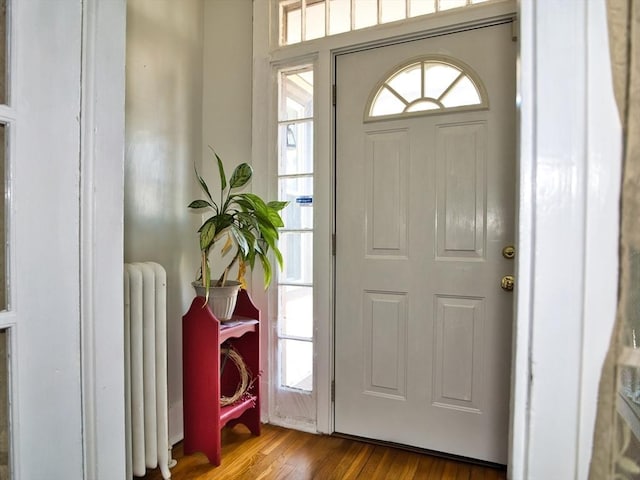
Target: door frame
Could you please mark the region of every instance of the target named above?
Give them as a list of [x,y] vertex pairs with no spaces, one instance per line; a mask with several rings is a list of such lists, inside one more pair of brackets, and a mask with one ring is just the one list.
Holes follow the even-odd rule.
[[[330,297],[333,287],[326,264],[331,263],[331,230],[328,219],[332,207],[329,192],[331,185],[331,53],[351,45],[381,42],[386,38],[405,36],[507,14],[517,14],[520,38],[518,61],[518,222],[519,256],[517,262],[516,320],[515,324],[509,469],[510,478],[546,478],[540,468],[568,469],[583,478],[589,464],[598,379],[592,372],[599,372],[609,340],[617,291],[617,235],[619,168],[620,130],[611,91],[604,0],[563,3],[560,8],[553,2],[496,0],[465,12],[452,11],[284,47],[277,45],[278,29],[270,26],[269,19],[277,19],[277,2],[254,2],[252,161],[261,178],[275,178],[274,164],[276,144],[266,127],[274,116],[273,98],[276,92],[270,66],[275,62],[292,61],[308,54],[317,56],[317,117],[316,177],[319,187],[315,194],[319,211],[315,258],[325,261],[318,266],[318,300],[314,300],[314,315],[320,320],[316,328],[318,389],[317,431],[331,433],[330,372],[333,368],[329,348],[332,331]],[[548,338],[553,338],[555,323],[546,319],[552,315],[544,306],[554,300],[554,288],[562,289],[561,277],[540,275],[559,269],[577,274],[570,279],[590,294],[561,311],[562,318],[575,332],[564,340],[572,362],[559,362],[549,354]],[[590,226],[586,257],[573,252],[570,259],[556,256],[552,240],[558,231],[566,233],[566,225],[540,222],[540,214],[551,208],[556,219],[578,214],[584,221],[585,207]],[[546,199],[533,190],[539,175],[554,168],[564,169],[570,160],[574,173],[571,185],[579,186],[581,195]],[[554,133],[566,129],[566,118],[577,119],[576,126],[589,127],[589,137],[575,130],[560,141]],[[570,75],[557,79],[556,62],[567,59],[579,68]],[[545,439],[554,438],[556,426],[568,423],[563,416],[568,410],[573,421],[563,431],[561,448]],[[567,232],[574,245],[585,246],[585,231]],[[531,367],[538,358],[545,367],[534,371],[536,392],[532,392]],[[553,384],[553,379],[580,376],[580,383]],[[555,95],[536,96],[541,81]],[[268,181],[259,188],[276,190]],[[274,307],[263,297],[263,308]],[[556,105],[564,106],[559,116]],[[270,161],[263,161],[266,151]]]
[[[13,78],[19,78],[11,98],[19,110],[16,131],[11,133],[14,156],[9,178],[11,219],[11,266],[21,265],[20,273],[12,267],[12,315],[17,316],[11,342],[11,437],[12,478],[19,479],[45,471],[98,479],[124,477],[124,378],[123,325],[113,319],[122,318],[122,247],[124,132],[124,56],[126,0],[59,2],[55,11],[65,23],[51,21],[46,0],[35,0],[28,5],[15,0],[10,6]],[[67,189],[53,212],[64,219],[51,246],[67,242],[60,253],[43,248],[40,236],[33,234],[33,218],[43,210],[37,206],[50,201],[55,188]],[[28,274],[35,269],[43,278],[53,276],[57,290],[46,287],[35,294]],[[46,57],[57,41],[73,42],[66,53]],[[65,95],[66,105],[41,100],[50,92]],[[51,303],[51,297],[63,287],[71,295]],[[33,171],[43,171],[45,158],[50,161],[48,175],[33,175]],[[41,445],[56,445],[51,449],[32,455]],[[44,70],[51,72],[45,83],[41,78]],[[56,410],[58,405],[66,405],[65,415]],[[51,254],[55,261],[48,262],[45,254]],[[61,215],[62,206],[69,209]]]
[[101,479],[124,478],[126,473],[124,382],[124,323],[112,321],[123,316],[124,302],[122,284],[124,265],[124,188],[126,0],[83,0],[82,33],[82,60],[80,147],[80,273],[80,342],[83,421],[83,466],[85,478]]
[[[366,45],[373,46],[425,36],[425,34],[441,34],[463,27],[516,15],[518,11],[516,0],[493,0],[489,3],[475,5],[471,8],[453,10],[364,29],[284,47],[278,45],[278,29],[269,21],[278,17],[278,0],[270,0],[262,2],[253,2],[253,8],[252,163],[255,173],[254,190],[270,196],[277,196],[277,141],[275,123],[277,116],[277,80],[275,74],[279,65],[293,66],[298,62],[307,62],[312,58],[314,63],[315,105],[314,155],[316,159],[314,169],[314,317],[317,321],[314,332],[314,347],[317,405],[315,429],[320,433],[333,433],[333,413],[331,395],[333,364],[333,257],[332,253],[333,213],[333,112],[331,102],[332,95],[334,55]],[[264,333],[273,328],[278,299],[256,288],[253,293],[255,302],[264,312],[268,312]],[[263,398],[262,419],[269,422],[270,398]],[[263,337],[263,363],[268,361],[268,339]],[[274,381],[265,370],[262,377],[265,384]]]

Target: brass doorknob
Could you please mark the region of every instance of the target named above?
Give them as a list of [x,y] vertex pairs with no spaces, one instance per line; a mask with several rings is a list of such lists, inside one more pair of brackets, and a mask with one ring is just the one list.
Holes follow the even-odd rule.
[[512,291],[514,287],[514,283],[515,281],[513,275],[505,275],[501,280],[501,288],[506,291]]

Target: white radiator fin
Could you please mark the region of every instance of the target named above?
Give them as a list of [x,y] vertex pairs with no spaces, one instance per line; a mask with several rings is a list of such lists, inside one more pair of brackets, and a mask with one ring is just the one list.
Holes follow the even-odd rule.
[[124,273],[125,368],[127,478],[146,475],[146,468],[160,467],[164,479],[170,479],[170,451],[168,435],[167,364],[166,289],[166,273],[163,267],[153,262],[125,264]]

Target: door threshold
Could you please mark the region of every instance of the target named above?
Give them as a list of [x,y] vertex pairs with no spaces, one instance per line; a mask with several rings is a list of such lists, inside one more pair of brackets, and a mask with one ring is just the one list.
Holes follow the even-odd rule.
[[387,447],[420,454],[476,465],[506,471],[507,466],[499,463],[491,462],[458,455],[441,452],[393,442],[374,439],[336,432],[332,432],[331,436],[379,446]]

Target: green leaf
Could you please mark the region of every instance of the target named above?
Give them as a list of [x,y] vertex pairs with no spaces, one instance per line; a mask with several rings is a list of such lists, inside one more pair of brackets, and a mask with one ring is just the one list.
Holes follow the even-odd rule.
[[249,246],[247,241],[243,234],[239,229],[234,227],[230,229],[242,253],[243,257],[247,255],[249,251]]
[[211,217],[202,225],[198,231],[200,232],[200,247],[201,251],[207,250],[213,243],[215,238],[216,230],[216,217]]
[[229,182],[230,188],[238,188],[244,186],[251,179],[253,172],[252,167],[246,163],[242,163],[236,167]]
[[232,215],[225,213],[219,214],[211,218],[215,218],[216,228],[218,232],[222,232],[225,229],[233,225],[234,219]]
[[264,281],[265,289],[268,287],[271,282],[272,274],[272,270],[271,265],[267,258],[263,255],[259,255],[262,265],[264,273]]
[[243,197],[244,194],[233,195],[233,203],[239,207],[241,211],[251,216],[255,217],[254,213],[256,209],[255,204],[250,200]]
[[202,189],[207,196],[211,201],[215,203],[213,200],[207,185],[205,181],[200,175],[197,170],[195,163],[194,164],[194,170],[199,183]]
[[263,200],[258,196],[254,194],[250,193],[245,193],[240,195],[244,196],[243,197],[251,201],[255,207],[256,210],[261,210],[259,211],[266,212],[267,210],[267,206]]
[[282,255],[279,249],[274,247],[273,249],[274,255],[276,258],[276,260],[281,270],[283,269],[283,267],[284,263]]
[[291,202],[285,201],[272,201],[267,203],[267,206],[276,211],[280,211],[281,210],[289,204]]
[[254,194],[248,193],[235,195],[234,201],[243,208],[246,212],[255,216],[261,228],[269,228],[276,231],[276,227],[273,224],[269,216],[269,212],[270,210],[261,198]]
[[243,230],[252,229],[258,231],[259,229],[259,222],[257,218],[253,215],[249,213],[245,212],[239,212],[235,215],[239,223],[243,225]]
[[213,149],[213,148],[209,146],[209,147],[214,154],[215,157],[217,161],[222,191],[226,188],[227,184],[226,177],[222,160],[221,159],[218,155]]
[[255,264],[256,251],[255,249],[251,249],[248,254],[245,258],[245,262],[248,264],[250,269],[253,269]]
[[247,255],[254,251],[255,249],[256,244],[257,240],[255,236],[250,230],[246,229],[241,229],[240,231],[243,236],[246,240],[248,246],[248,250]]
[[260,232],[262,237],[268,245],[268,246],[272,248],[276,248],[276,242],[279,237],[278,231],[274,228],[264,224],[260,224]]
[[188,208],[195,209],[209,207],[213,208],[213,206],[208,202],[204,200],[195,200],[188,205]]
[[278,212],[272,209],[269,209],[267,213],[269,219],[274,227],[278,228],[282,228],[284,227],[284,223],[281,217],[278,213]]

